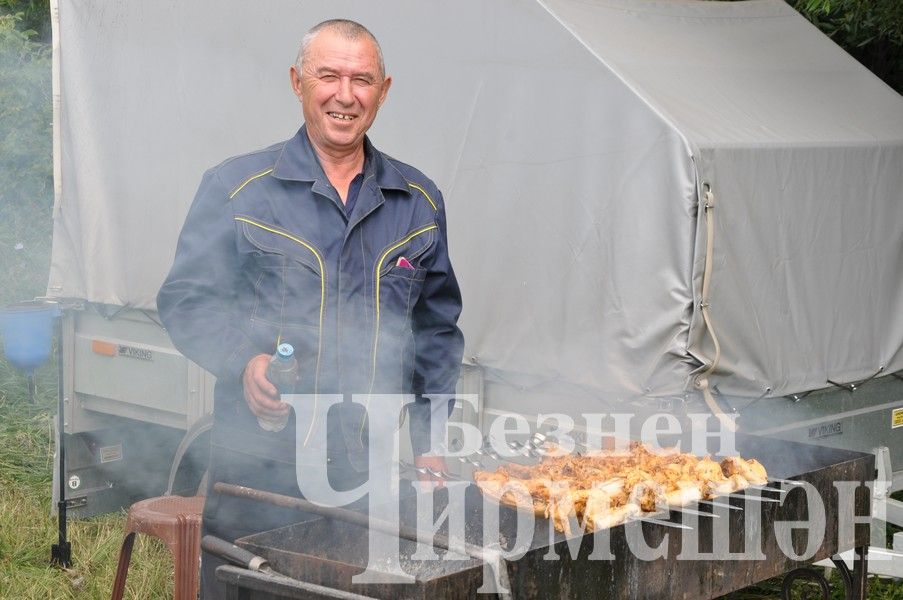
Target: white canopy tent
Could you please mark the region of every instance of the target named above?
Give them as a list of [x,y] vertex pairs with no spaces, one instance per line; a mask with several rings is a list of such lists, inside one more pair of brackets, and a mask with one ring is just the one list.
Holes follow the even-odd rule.
[[377,147],[430,173],[446,195],[452,256],[465,298],[466,359],[483,367],[488,382],[518,390],[558,390],[565,396],[628,399],[679,394],[715,355],[700,309],[706,255],[705,216],[699,201],[706,183],[714,196],[709,313],[723,353],[711,379],[724,393],[756,396],[792,393],[903,369],[903,100],[780,0],[733,2],[626,0],[299,2],[60,0],[57,63],[58,188],[49,293],[98,303],[153,309],[156,292],[171,263],[179,230],[203,170],[225,158],[288,138],[300,124],[300,111],[288,85],[288,70],[304,30],[323,19],[340,16],[362,21],[380,39],[394,85],[370,135]]

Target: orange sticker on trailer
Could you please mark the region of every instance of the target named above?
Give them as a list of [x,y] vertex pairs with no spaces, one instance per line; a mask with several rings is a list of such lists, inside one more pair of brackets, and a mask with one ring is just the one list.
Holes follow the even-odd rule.
[[94,339],[91,343],[91,348],[94,353],[111,357],[116,356],[117,348],[116,344]]
[[892,411],[892,428],[903,427],[903,408],[899,408]]

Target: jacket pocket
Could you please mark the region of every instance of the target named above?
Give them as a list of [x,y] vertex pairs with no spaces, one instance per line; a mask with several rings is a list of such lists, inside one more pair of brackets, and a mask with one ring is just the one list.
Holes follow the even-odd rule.
[[[395,322],[395,326],[407,324],[413,307],[420,295],[427,272],[427,270],[418,266],[434,245],[436,229],[435,225],[425,227],[410,234],[399,243],[395,244],[385,251],[378,266],[376,286],[379,303],[378,309],[383,317]],[[403,258],[407,265],[398,265]]]
[[412,269],[401,267],[394,267],[382,276],[380,281],[382,310],[388,313],[406,320],[410,317],[413,306],[419,298],[426,275],[426,269],[416,268]]
[[321,254],[313,245],[301,238],[272,225],[260,222],[247,217],[235,217],[242,234],[239,238],[239,250],[244,256],[246,268],[255,296],[251,316],[253,320],[263,321],[281,328],[304,327],[320,328],[325,304],[325,272]]

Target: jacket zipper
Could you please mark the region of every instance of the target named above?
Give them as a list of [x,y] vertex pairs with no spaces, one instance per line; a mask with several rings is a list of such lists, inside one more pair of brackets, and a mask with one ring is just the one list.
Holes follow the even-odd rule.
[[287,232],[276,229],[245,217],[237,216],[233,219],[286,238],[308,249],[316,257],[320,269],[321,290],[318,333],[318,350],[315,374],[314,401],[313,414],[309,431],[305,437],[304,444],[306,446],[314,429],[316,421],[317,401],[322,350],[323,328],[326,288],[326,274],[324,261],[318,250],[311,244]]
[[[388,255],[395,250],[420,235],[427,232],[439,228],[435,223],[430,225],[416,230],[393,244],[381,254],[377,262],[374,274],[375,296],[375,316],[374,337],[372,354],[371,377],[369,386],[369,393],[372,393],[375,380],[376,365],[380,330],[380,285],[383,263]],[[366,420],[366,409],[369,405],[369,396],[366,402],[364,416],[361,423],[360,435],[362,438],[364,426]]]

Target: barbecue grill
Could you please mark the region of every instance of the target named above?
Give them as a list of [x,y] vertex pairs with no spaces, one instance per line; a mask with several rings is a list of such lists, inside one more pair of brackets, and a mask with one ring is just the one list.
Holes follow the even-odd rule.
[[[866,586],[866,550],[869,540],[868,526],[856,524],[847,539],[838,539],[839,520],[870,514],[870,493],[865,483],[875,478],[874,455],[749,436],[737,436],[736,447],[742,456],[757,458],[767,467],[772,484],[690,507],[685,513],[677,510],[656,514],[654,520],[629,522],[608,530],[603,537],[586,534],[569,541],[576,550],[572,556],[566,536],[551,529],[549,521],[537,516],[530,544],[522,556],[504,563],[512,598],[713,598],[787,572],[791,580],[811,573],[802,569],[809,563],[836,556],[840,552],[855,548],[857,559],[851,572],[838,560],[844,578],[847,599],[864,599]],[[476,597],[484,572],[481,560],[434,549],[445,560],[421,561],[411,558],[419,545],[410,539],[398,538],[402,569],[416,578],[413,584],[352,584],[351,577],[363,572],[368,560],[366,530],[346,519],[314,516],[290,526],[245,537],[235,543],[267,560],[275,572],[290,578],[275,577],[232,567],[221,567],[217,577],[228,584],[233,598],[259,599],[327,597],[306,592],[301,581],[316,584],[330,590],[376,598],[424,599]],[[816,490],[824,502],[824,534],[803,559],[795,560],[781,547],[775,524],[805,520],[809,515],[806,489]],[[483,546],[483,506],[499,511],[499,546],[505,551],[515,543],[517,511],[513,507],[484,504],[479,490],[474,484],[465,490],[466,542]],[[760,536],[758,560],[738,560],[714,554],[694,561],[678,558],[694,543],[699,553],[713,553],[715,535],[730,537],[729,552],[743,552],[744,532]],[[653,560],[639,557],[631,550],[641,538],[651,549],[660,546],[667,554]],[[411,527],[416,521],[414,498],[400,503],[400,523]],[[856,482],[851,506],[843,506],[835,482]],[[594,541],[607,536],[612,559],[593,560]],[[796,556],[804,554],[807,531],[796,530],[790,536]],[[448,494],[437,489],[434,500],[435,516],[441,513]],[[257,499],[266,500],[268,495],[260,492]],[[440,538],[449,532],[440,528]]]

